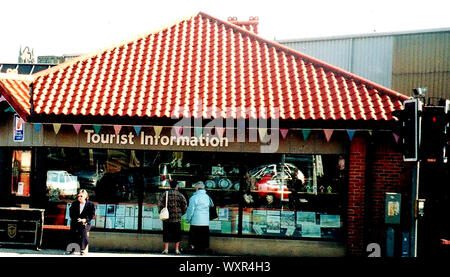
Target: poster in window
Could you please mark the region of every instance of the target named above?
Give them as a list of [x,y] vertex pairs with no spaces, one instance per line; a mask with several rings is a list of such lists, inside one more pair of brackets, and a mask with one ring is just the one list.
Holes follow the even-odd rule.
[[106,204],[97,204],[96,207],[96,216],[104,216],[102,217],[106,216]]
[[142,217],[142,229],[145,230],[152,230],[152,218],[148,217],[144,217],[143,219]]
[[136,217],[126,216],[125,217],[125,224],[124,228],[126,229],[133,230],[137,230],[137,219]]
[[116,228],[115,227],[115,216],[107,216],[105,219],[105,228],[112,229]]
[[245,234],[250,234],[251,232],[251,215],[248,213],[243,213],[242,219],[243,217],[242,226],[242,233]]
[[308,212],[298,211],[297,214],[297,225],[301,225],[303,223],[316,223],[316,213],[314,212]]
[[232,230],[232,222],[230,221],[223,221],[219,222],[221,223],[221,233],[226,234],[231,234]]
[[218,211],[218,220],[225,221],[230,219],[229,216],[229,209],[225,208],[219,208]]
[[280,212],[278,211],[267,211],[267,233],[275,233],[279,234],[280,232]]
[[146,218],[152,218],[153,216],[153,207],[151,206],[143,206],[142,212],[142,216]]
[[115,220],[115,227],[113,228],[118,229],[124,229],[125,227],[125,217],[123,216],[117,216]]
[[313,223],[305,222],[301,224],[301,233],[302,237],[321,237],[321,230],[320,225]]
[[256,234],[261,235],[265,232],[265,228],[267,227],[267,211],[265,210],[253,210],[252,218],[253,220],[253,230],[254,230]]
[[116,216],[125,216],[126,205],[116,205]]
[[70,208],[72,204],[73,203],[67,203],[66,208],[65,215],[65,219],[70,219]]
[[105,223],[106,217],[104,216],[96,216],[96,218],[95,227],[99,228],[103,228],[105,227]]
[[220,232],[221,230],[221,221],[215,220],[213,220],[209,222],[209,228],[211,232]]
[[152,221],[152,226],[153,230],[161,230],[163,229],[163,225],[162,220],[161,221],[158,217],[157,219],[153,218]]
[[113,217],[111,216],[115,216],[116,209],[116,205],[112,204],[108,204],[107,207],[106,212],[106,216]]
[[295,212],[293,211],[281,211],[281,228],[287,228],[292,226],[295,227]]
[[340,220],[340,215],[336,215],[320,214],[320,226],[326,228],[337,228],[341,227]]

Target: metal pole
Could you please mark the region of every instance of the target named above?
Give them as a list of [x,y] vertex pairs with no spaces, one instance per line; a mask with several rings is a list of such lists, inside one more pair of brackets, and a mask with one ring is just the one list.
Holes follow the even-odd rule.
[[411,232],[411,251],[412,257],[417,257],[417,244],[418,222],[418,218],[416,214],[416,207],[418,198],[419,190],[420,165],[420,161],[417,161],[417,162],[413,171],[412,190],[412,223],[413,221]]

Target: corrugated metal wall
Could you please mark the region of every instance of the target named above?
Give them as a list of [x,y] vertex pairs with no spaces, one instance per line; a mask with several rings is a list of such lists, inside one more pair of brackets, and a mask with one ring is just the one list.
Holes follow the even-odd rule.
[[326,38],[307,40],[298,40],[280,41],[280,43],[306,54],[312,56],[389,88],[410,96],[413,88],[422,87],[428,87],[427,97],[440,97],[450,99],[449,81],[450,63],[450,29],[439,30],[424,32],[415,32],[392,34],[357,36],[341,38]]
[[391,84],[393,41],[393,37],[367,37],[365,38],[353,38],[305,41],[280,42],[283,44],[298,51],[314,57],[375,82],[386,87],[390,88]]
[[406,35],[396,36],[394,41],[392,89],[410,95],[413,88],[420,87],[428,87],[426,97],[438,97],[450,99],[450,32],[443,32],[441,33],[428,33],[412,35]]

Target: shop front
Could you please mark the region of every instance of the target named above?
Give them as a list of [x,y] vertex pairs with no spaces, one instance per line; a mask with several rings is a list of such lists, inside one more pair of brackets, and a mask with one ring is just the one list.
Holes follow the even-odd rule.
[[[348,178],[348,140],[347,132],[336,132],[334,138],[321,147],[325,139],[323,131],[315,130],[304,140],[301,130],[287,130],[284,139],[281,133],[277,152],[261,154],[259,136],[256,142],[239,142],[227,135],[233,131],[224,128],[220,137],[216,130],[187,137],[182,134],[177,136],[174,128],[167,126],[123,126],[119,130],[111,125],[94,126],[82,125],[77,131],[72,124],[63,124],[56,134],[54,124],[44,124],[38,129],[32,124],[26,124],[26,138],[20,148],[12,147],[2,148],[3,158],[11,156],[10,175],[10,195],[33,198],[31,202],[45,209],[45,224],[48,229],[70,225],[68,210],[79,189],[87,189],[90,198],[96,205],[96,213],[92,233],[92,247],[111,248],[117,243],[107,241],[105,237],[115,237],[122,241],[120,248],[138,250],[138,245],[122,237],[125,233],[151,238],[156,245],[146,245],[148,251],[159,249],[162,226],[157,207],[158,199],[168,188],[167,179],[176,179],[180,190],[188,200],[194,191],[193,184],[199,181],[205,182],[207,191],[217,206],[219,218],[210,222],[211,243],[216,246],[215,251],[230,254],[246,254],[249,250],[242,241],[285,241],[291,244],[319,242],[325,245],[330,255],[344,255],[346,201]],[[187,234],[190,225],[182,220],[182,228]],[[144,140],[159,137],[158,145]],[[32,153],[38,161],[31,169]],[[7,124],[1,131],[6,135],[11,124]],[[203,134],[210,139],[202,142]],[[31,196],[29,187],[35,187]],[[187,139],[193,143],[186,145]]]
[[[211,248],[221,254],[281,256],[339,256],[364,254],[366,242],[386,226],[378,224],[377,217],[369,218],[370,212],[380,209],[381,201],[372,201],[388,190],[401,191],[408,177],[403,177],[401,160],[392,131],[392,111],[399,108],[406,97],[351,74],[275,43],[263,39],[233,24],[200,13],[171,26],[116,47],[78,58],[23,80],[6,75],[0,76],[0,92],[4,98],[0,123],[0,165],[7,169],[1,174],[2,205],[45,208],[45,229],[63,232],[69,225],[68,208],[75,197],[78,189],[86,189],[96,206],[96,215],[91,233],[91,247],[102,249],[159,251],[162,243],[162,222],[158,219],[157,200],[168,188],[167,179],[174,178],[187,199],[194,193],[193,184],[202,180],[218,209],[218,218],[210,222]],[[378,176],[375,172],[384,166],[393,167],[393,171]],[[187,236],[190,226],[183,220],[181,226]],[[24,120],[21,133],[16,119]]]

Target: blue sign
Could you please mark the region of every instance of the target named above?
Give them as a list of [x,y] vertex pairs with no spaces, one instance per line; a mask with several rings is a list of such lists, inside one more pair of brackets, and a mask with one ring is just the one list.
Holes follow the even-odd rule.
[[25,125],[23,120],[19,115],[15,114],[14,116],[14,120],[13,141],[16,142],[23,142],[24,140],[24,125]]

